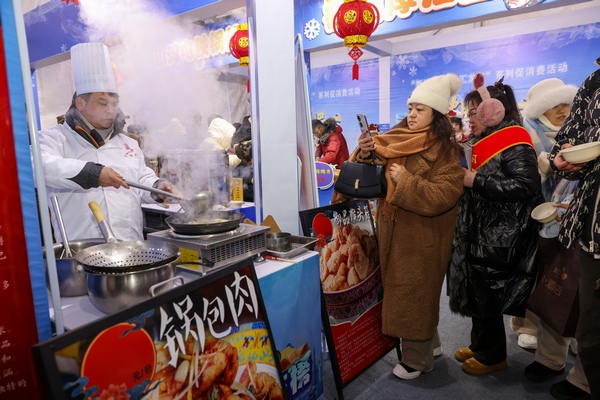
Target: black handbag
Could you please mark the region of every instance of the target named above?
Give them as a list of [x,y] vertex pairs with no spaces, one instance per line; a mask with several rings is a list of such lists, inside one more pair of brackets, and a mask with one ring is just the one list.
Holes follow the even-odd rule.
[[[345,161],[342,166],[336,182],[334,186],[334,190],[345,197],[360,199],[370,199],[385,198],[387,191],[387,182],[385,176],[385,166],[372,163],[361,163],[349,161]],[[372,160],[374,162],[374,152]]]

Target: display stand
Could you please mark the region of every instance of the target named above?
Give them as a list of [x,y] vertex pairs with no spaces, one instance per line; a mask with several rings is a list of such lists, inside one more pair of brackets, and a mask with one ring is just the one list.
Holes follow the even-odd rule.
[[382,321],[381,317],[383,292],[378,251],[372,215],[368,200],[346,202],[301,212],[300,217],[304,234],[318,239],[315,249],[320,252],[322,301],[322,319],[330,354],[331,363],[339,399],[343,400],[343,388],[395,347],[401,360],[399,340],[382,334]]
[[317,400],[323,398],[324,392],[322,357],[321,330],[322,323],[319,313],[314,312],[321,307],[319,276],[319,255],[315,252],[309,251],[293,258],[293,262],[276,261],[269,263],[255,264],[261,290],[271,325],[277,351],[281,356],[281,363],[284,380],[291,400]]
[[[281,364],[284,382],[287,388],[290,400],[303,400],[314,399],[319,400],[323,398],[323,378],[321,356],[321,321],[319,313],[314,313],[315,309],[320,307],[319,258],[317,252],[305,251],[289,261],[281,261],[267,260],[254,264],[256,273],[273,335],[275,347],[282,360]],[[69,330],[75,330],[104,318],[106,315],[94,307],[87,296],[65,297],[61,299],[65,328]],[[203,274],[193,269],[178,267],[176,276],[188,283],[201,278]],[[50,314],[54,315],[54,310],[50,308]]]
[[[102,318],[37,345],[33,349],[46,396],[53,399],[70,398],[84,392],[87,397],[128,395],[132,398],[141,398],[147,395],[188,396],[196,398],[232,388],[249,392],[260,389],[252,386],[258,373],[273,383],[268,390],[273,398],[288,398],[283,383],[279,361],[273,346],[273,337],[252,261],[248,259],[230,265],[119,312]],[[203,372],[225,362],[224,370],[215,376]]]

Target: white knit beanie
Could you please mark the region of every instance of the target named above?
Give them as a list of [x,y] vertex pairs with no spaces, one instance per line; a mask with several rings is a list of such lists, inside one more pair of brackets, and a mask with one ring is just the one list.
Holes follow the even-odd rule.
[[444,74],[446,75],[435,76],[426,80],[417,86],[409,97],[407,103],[407,104],[418,103],[426,105],[443,114],[447,113],[449,106],[449,101],[451,97],[457,94],[462,84],[462,80],[455,74]]
[[537,119],[547,111],[560,104],[572,104],[574,98],[578,89],[575,85],[567,85],[561,80],[557,78],[550,78],[541,81],[531,87],[528,93],[528,97],[527,102],[523,111],[523,115],[529,119]]

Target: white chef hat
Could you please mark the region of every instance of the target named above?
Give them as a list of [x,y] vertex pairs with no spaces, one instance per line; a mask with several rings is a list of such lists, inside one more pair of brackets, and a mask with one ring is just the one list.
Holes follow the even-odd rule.
[[77,44],[71,48],[71,59],[76,91],[78,95],[96,92],[102,92],[117,93],[117,86],[107,46],[99,42]]

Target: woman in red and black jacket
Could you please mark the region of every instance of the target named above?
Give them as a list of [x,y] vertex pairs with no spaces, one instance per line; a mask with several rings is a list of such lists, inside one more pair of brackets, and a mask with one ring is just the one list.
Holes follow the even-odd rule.
[[335,165],[337,168],[341,168],[344,161],[348,160],[349,156],[349,152],[345,138],[342,133],[342,127],[338,125],[334,118],[329,118],[324,121],[313,119],[312,123],[313,133],[317,140],[317,144],[316,155],[317,161]]

